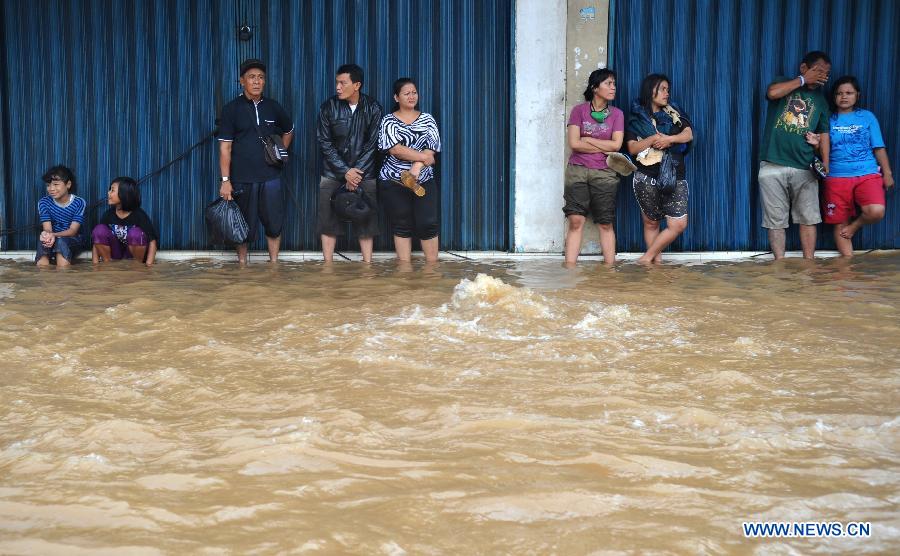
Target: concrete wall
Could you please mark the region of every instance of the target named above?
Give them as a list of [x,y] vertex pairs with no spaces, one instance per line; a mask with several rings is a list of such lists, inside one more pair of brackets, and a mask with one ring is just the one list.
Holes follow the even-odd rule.
[[[516,4],[514,71],[515,80],[514,197],[513,250],[517,252],[561,252],[564,246],[565,220],[561,210],[563,205],[563,180],[568,151],[565,140],[565,128],[570,108],[583,100],[582,94],[590,72],[607,64],[608,15],[609,1],[561,0],[519,0]],[[597,231],[592,228],[585,233],[583,252],[599,252]]]
[[513,251],[518,252],[561,252],[563,248],[564,219],[562,212],[563,177],[565,161],[564,133],[565,129],[566,1],[518,0],[516,4],[514,71],[515,86],[514,183]]

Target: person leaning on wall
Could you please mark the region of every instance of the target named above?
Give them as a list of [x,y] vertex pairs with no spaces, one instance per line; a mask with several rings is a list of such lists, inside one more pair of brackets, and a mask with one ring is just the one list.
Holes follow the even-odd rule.
[[[649,74],[642,82],[638,99],[632,105],[625,136],[629,152],[634,155],[638,169],[634,172],[633,185],[634,193],[640,207],[646,251],[636,262],[643,264],[658,263],[662,262],[662,253],[686,228],[688,221],[689,184],[686,179],[685,157],[693,140],[692,125],[687,113],[670,100],[670,81],[667,76],[660,74]],[[666,228],[660,231],[660,223],[665,218]]]
[[824,52],[814,51],[806,54],[799,66],[799,76],[792,78],[779,76],[767,87],[768,108],[760,154],[760,162],[758,176],[760,202],[763,211],[762,226],[767,229],[770,247],[776,260],[784,258],[786,231],[791,220],[799,225],[800,239],[804,258],[810,259],[814,257],[816,238],[816,225],[822,221],[819,205],[818,175],[809,167],[815,160],[814,144],[818,142],[821,153],[824,173],[828,172],[830,150],[828,105],[821,89],[827,81],[831,67],[830,59]]
[[584,96],[586,102],[573,106],[567,127],[568,146],[572,149],[565,174],[563,211],[567,220],[567,227],[565,243],[565,262],[570,265],[576,263],[581,247],[584,223],[589,215],[598,228],[602,253],[606,264],[613,264],[616,258],[615,211],[620,176],[608,165],[608,154],[618,151],[622,147],[625,123],[624,114],[621,110],[610,105],[616,94],[616,74],[610,69],[597,69],[590,74]]
[[[834,240],[841,257],[853,257],[852,237],[865,225],[873,224],[883,219],[885,213],[886,197],[885,193],[894,186],[894,179],[878,120],[873,113],[862,108],[859,103],[861,90],[858,80],[854,76],[846,75],[836,80],[831,96],[829,175],[824,179],[822,199],[822,213],[825,223],[834,225]],[[821,149],[819,136],[813,136],[811,142]],[[860,215],[855,209],[860,206]]]

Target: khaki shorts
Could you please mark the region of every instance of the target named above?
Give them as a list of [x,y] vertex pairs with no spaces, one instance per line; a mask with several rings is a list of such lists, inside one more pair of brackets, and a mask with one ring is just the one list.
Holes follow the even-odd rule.
[[816,225],[822,221],[819,204],[817,177],[809,169],[799,169],[762,161],[760,164],[758,178],[761,205],[763,210],[762,227],[770,229],[784,229],[789,227],[789,216],[795,224]]
[[617,173],[610,169],[597,170],[578,165],[569,164],[566,169],[565,178],[564,198],[565,204],[563,211],[566,216],[574,214],[585,216],[591,214],[594,224],[615,224],[616,198],[620,179]]

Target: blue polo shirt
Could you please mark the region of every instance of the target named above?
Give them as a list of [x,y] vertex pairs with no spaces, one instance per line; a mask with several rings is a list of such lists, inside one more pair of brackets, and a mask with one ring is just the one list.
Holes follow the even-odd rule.
[[293,131],[293,124],[290,118],[280,104],[264,95],[256,103],[242,94],[224,106],[220,116],[218,141],[233,142],[231,155],[230,178],[233,183],[261,183],[280,177],[281,169],[268,165],[265,160],[265,149],[259,137],[274,134],[282,135]]

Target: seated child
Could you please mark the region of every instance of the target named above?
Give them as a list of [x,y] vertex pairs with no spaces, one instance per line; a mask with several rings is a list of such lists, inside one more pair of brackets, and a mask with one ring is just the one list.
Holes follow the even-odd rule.
[[75,178],[71,170],[64,166],[53,166],[41,177],[46,184],[47,194],[38,201],[38,210],[42,228],[35,258],[37,266],[49,266],[54,259],[57,267],[68,267],[81,250],[85,248],[85,239],[81,232],[86,204],[84,200],[74,194],[75,186]]
[[129,177],[117,177],[110,184],[107,197],[110,207],[92,231],[93,249],[93,262],[133,258],[150,266],[154,263],[158,245],[158,234],[148,215],[140,208],[141,200],[140,191],[135,180]]

